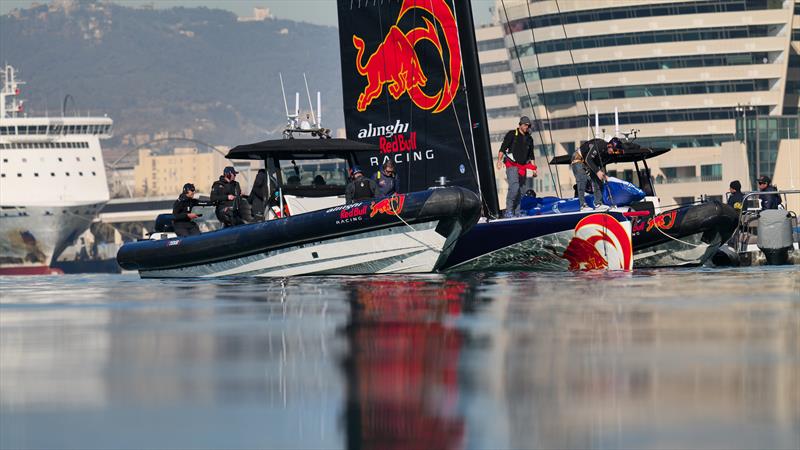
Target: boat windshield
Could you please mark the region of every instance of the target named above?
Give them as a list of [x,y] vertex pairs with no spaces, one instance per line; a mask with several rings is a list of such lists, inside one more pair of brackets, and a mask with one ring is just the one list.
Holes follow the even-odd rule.
[[305,159],[282,160],[279,162],[282,178],[282,183],[285,188],[322,189],[338,188],[343,189],[347,183],[347,171],[348,165],[346,159],[336,158],[328,158],[326,159]]

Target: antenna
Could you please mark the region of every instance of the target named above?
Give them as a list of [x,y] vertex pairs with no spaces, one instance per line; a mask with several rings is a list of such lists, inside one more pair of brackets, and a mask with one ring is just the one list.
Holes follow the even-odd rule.
[[322,115],[321,108],[321,92],[317,90],[317,128],[321,128],[322,127],[321,120]]
[[312,123],[316,123],[316,119],[313,106],[310,95],[310,92],[308,86],[307,78],[305,73],[303,73],[304,81],[308,99],[309,105],[311,112],[312,119]]
[[299,92],[296,92],[295,103],[295,113],[294,117],[296,118],[299,117],[299,96],[300,96]]
[[283,99],[285,107],[285,112],[287,117],[290,117],[288,110],[288,106],[285,94],[284,85],[282,77],[282,75],[279,71],[279,76],[281,87]]

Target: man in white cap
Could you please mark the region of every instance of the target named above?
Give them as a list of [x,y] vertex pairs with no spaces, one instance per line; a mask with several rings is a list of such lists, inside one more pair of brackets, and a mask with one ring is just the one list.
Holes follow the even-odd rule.
[[497,168],[502,169],[505,165],[508,184],[508,190],[506,198],[506,204],[505,217],[513,217],[520,214],[520,203],[527,176],[527,170],[532,170],[533,177],[537,177],[537,169],[534,163],[534,145],[530,132],[531,120],[526,116],[522,116],[519,121],[519,126],[507,133],[500,147],[498,155]]

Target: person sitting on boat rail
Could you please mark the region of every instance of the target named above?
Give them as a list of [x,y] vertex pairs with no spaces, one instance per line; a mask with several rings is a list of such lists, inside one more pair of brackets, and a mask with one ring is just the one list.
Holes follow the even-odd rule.
[[739,180],[735,180],[729,183],[729,196],[727,202],[728,205],[738,210],[742,210],[744,195],[741,191],[741,183]]
[[192,221],[201,215],[191,212],[192,208],[202,203],[194,197],[196,189],[192,183],[186,183],[183,187],[182,192],[173,205],[173,227],[177,236],[182,237],[197,235],[201,233],[198,225]]
[[594,193],[594,201],[595,209],[608,209],[608,206],[603,204],[602,191],[604,183],[607,179],[607,175],[603,169],[603,154],[615,151],[619,146],[619,140],[614,138],[609,142],[599,138],[595,138],[584,143],[574,152],[571,162],[572,171],[576,179],[577,189],[577,195],[580,203],[581,209],[585,211],[591,209],[586,205],[585,198],[585,188],[587,181],[591,181]]
[[374,180],[371,179],[364,176],[363,171],[358,166],[354,166],[352,170],[352,181],[346,186],[345,191],[346,202],[347,204],[375,198],[376,194],[378,191],[378,187]]
[[[760,194],[762,210],[773,209],[778,209],[782,202],[779,194]],[[771,185],[771,180],[767,175],[762,175],[758,180],[758,190],[762,192],[773,192],[778,191],[776,187]]]
[[241,194],[241,188],[238,182],[234,180],[238,173],[233,166],[224,167],[223,174],[218,180],[213,183],[211,190],[210,199],[216,206],[215,211],[217,219],[226,227],[243,223],[238,216],[238,204]]
[[534,162],[534,143],[529,131],[532,121],[526,116],[522,116],[516,129],[509,131],[505,136],[499,150],[497,165],[497,169],[502,169],[505,165],[508,184],[508,190],[506,198],[506,208],[505,217],[512,217],[520,214],[520,205],[527,174],[527,170],[531,170],[533,177],[537,177],[537,168]]
[[377,171],[373,177],[373,179],[376,183],[378,188],[378,195],[384,197],[393,195],[399,193],[399,181],[396,176],[395,165],[392,161],[388,160],[384,164],[382,168]]

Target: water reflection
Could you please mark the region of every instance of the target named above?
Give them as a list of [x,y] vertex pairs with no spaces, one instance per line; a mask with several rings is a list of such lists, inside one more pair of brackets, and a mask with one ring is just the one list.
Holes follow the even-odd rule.
[[633,274],[496,274],[412,277],[334,277],[273,280],[157,281],[122,277],[38,278],[27,284],[0,278],[0,448],[438,448],[800,448],[800,270],[755,268],[709,272],[704,270],[640,272]]

